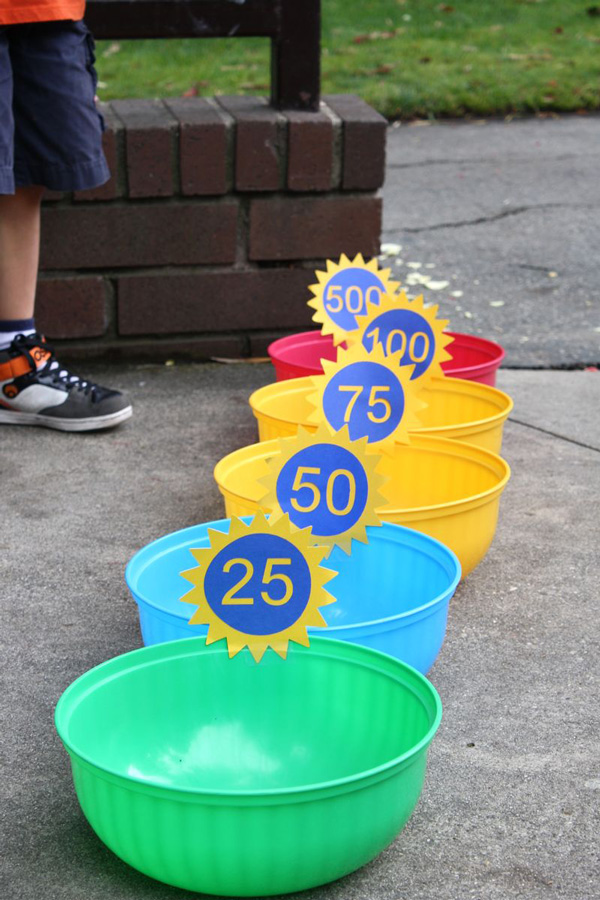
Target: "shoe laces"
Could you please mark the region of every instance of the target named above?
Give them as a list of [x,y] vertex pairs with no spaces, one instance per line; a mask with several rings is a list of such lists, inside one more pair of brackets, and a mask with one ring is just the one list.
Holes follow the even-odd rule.
[[[27,335],[16,335],[12,346],[28,359],[32,370],[42,376],[50,376],[52,381],[56,384],[61,384],[69,390],[75,389],[82,392],[86,395],[92,393],[92,397],[99,390],[98,386],[71,373],[61,365],[55,357],[53,348],[45,342],[45,338],[37,333]],[[50,355],[44,365],[39,368],[30,351],[41,346]]]

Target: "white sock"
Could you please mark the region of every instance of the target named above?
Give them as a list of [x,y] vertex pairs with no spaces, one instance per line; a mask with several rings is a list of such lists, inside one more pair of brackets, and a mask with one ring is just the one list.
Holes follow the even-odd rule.
[[7,350],[16,336],[20,334],[27,336],[35,333],[35,328],[30,329],[23,329],[16,331],[0,331],[0,350]]

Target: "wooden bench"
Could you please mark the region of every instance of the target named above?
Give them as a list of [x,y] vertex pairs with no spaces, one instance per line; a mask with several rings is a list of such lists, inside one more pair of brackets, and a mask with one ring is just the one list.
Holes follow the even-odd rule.
[[320,0],[88,0],[85,20],[97,39],[132,39],[268,37],[271,41],[271,105],[279,109],[318,110],[320,87]]

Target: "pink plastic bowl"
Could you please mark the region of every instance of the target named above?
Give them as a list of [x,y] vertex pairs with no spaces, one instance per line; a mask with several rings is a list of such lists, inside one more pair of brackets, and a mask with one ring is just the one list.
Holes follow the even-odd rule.
[[[276,371],[276,380],[280,381],[322,373],[321,359],[336,360],[337,352],[331,336],[323,336],[319,331],[306,331],[282,338],[270,344],[268,352]],[[494,386],[496,382],[496,373],[504,357],[504,350],[499,344],[483,338],[460,333],[446,332],[455,339],[448,347],[448,352],[452,353],[452,358],[441,365],[447,375]]]

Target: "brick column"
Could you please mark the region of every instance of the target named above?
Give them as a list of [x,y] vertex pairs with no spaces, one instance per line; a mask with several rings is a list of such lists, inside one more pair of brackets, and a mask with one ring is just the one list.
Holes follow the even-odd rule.
[[360,252],[368,258],[378,254],[381,225],[381,199],[376,195],[384,179],[386,121],[357,96],[337,95],[325,98],[318,113],[276,112],[262,99],[252,97],[174,98],[163,101],[124,100],[101,106],[107,125],[103,143],[113,177],[106,185],[87,192],[48,194],[44,202],[40,280],[36,313],[40,329],[60,344],[62,355],[162,359],[172,356],[195,359],[265,355],[267,344],[278,335],[312,327],[308,286],[327,258]]

